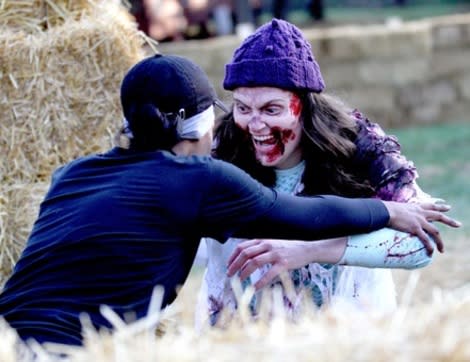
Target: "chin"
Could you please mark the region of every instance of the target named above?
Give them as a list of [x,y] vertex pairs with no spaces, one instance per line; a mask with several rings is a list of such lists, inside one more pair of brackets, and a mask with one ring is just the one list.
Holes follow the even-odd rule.
[[265,167],[277,167],[278,163],[279,160],[271,161],[273,162],[258,160],[261,165]]

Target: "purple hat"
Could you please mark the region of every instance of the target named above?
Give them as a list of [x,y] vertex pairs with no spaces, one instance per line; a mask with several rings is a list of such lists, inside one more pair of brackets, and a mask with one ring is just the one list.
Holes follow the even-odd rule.
[[278,19],[274,20],[260,27],[257,31],[245,39],[235,52],[231,63],[226,65],[223,87],[229,91],[239,87],[248,87],[267,86],[297,91],[308,91],[320,93],[325,87],[319,66],[314,57],[311,46],[297,27],[286,21]]

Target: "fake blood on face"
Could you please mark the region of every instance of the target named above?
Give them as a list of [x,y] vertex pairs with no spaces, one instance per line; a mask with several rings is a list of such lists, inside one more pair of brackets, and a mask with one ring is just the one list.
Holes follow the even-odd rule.
[[300,99],[297,95],[293,94],[290,101],[289,108],[294,116],[297,117],[300,115],[302,108],[302,104]]
[[272,133],[274,137],[275,141],[271,149],[266,152],[267,161],[270,163],[274,161],[284,155],[285,149],[285,145],[291,140],[295,139],[295,134],[293,130],[289,129],[281,129],[276,127],[272,129]]

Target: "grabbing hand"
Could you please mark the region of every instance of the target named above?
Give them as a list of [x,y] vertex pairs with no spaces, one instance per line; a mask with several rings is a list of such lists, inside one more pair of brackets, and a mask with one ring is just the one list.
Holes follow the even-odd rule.
[[408,233],[417,236],[421,241],[430,255],[433,251],[433,247],[432,243],[429,239],[428,235],[433,239],[439,251],[443,252],[444,248],[443,239],[442,241],[438,228],[431,222],[436,221],[452,227],[460,227],[461,223],[443,214],[450,210],[450,206],[444,204],[427,201],[412,203],[404,203],[388,201],[383,201],[389,213],[390,217],[388,227]]
[[263,276],[260,280],[255,283],[254,288],[259,289],[270,283],[275,277],[288,270],[299,268],[311,262],[312,257],[310,252],[314,243],[302,241],[263,239],[252,239],[238,244],[228,261],[228,276],[230,277],[240,270],[240,279],[243,280],[250,276],[255,270],[267,264],[271,264],[271,268]]

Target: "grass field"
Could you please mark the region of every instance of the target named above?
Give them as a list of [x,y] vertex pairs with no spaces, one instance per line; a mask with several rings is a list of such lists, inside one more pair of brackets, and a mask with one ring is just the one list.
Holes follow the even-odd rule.
[[[446,250],[444,254],[436,256],[434,262],[427,268],[422,270],[421,279],[416,292],[416,300],[428,300],[434,288],[450,289],[463,287],[470,283],[470,244],[470,131],[470,122],[455,123],[390,131],[398,136],[401,141],[404,154],[414,161],[420,175],[419,182],[423,189],[434,196],[445,199],[453,208],[450,214],[461,221],[463,225],[460,229],[456,230],[441,228],[446,240]],[[403,285],[408,273],[401,271],[394,273],[398,288]]]

